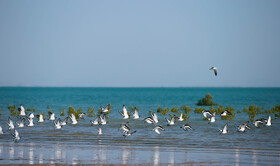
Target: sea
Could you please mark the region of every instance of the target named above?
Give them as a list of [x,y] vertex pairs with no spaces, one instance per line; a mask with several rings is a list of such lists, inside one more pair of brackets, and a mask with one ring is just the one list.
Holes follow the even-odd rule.
[[[242,110],[251,105],[255,105],[265,110],[280,104],[280,88],[205,88],[201,87],[177,88],[110,88],[106,87],[96,88],[50,87],[0,87],[0,125],[3,129],[4,134],[0,135],[0,164],[70,164],[127,165],[280,165],[280,120],[272,115],[272,125],[257,128],[250,122],[250,128],[244,132],[237,132],[238,126],[250,120],[249,116]],[[112,109],[108,117],[108,124],[93,126],[90,121],[96,118],[85,116],[85,120],[80,118],[78,124],[72,125],[69,119],[69,124],[60,129],[55,129],[54,123],[46,118],[45,122],[41,123],[35,118],[33,127],[16,128],[22,138],[17,142],[13,141],[12,131],[8,130],[7,122],[9,117],[15,122],[20,122],[22,117],[10,115],[8,107],[14,105],[17,109],[21,104],[26,108],[36,109],[35,114],[45,112],[45,116],[51,109],[57,118],[64,119],[67,115],[68,107],[80,108],[87,114],[88,108],[95,108],[94,114],[101,107],[111,103]],[[237,114],[232,121],[222,120],[220,115],[216,115],[216,122],[211,124],[204,120],[202,114],[192,111],[198,107],[195,103],[209,93],[213,96],[213,101],[219,105],[232,106]],[[168,126],[166,119],[169,115],[164,116],[156,112],[159,105],[163,108],[181,107],[183,105],[189,106],[192,110],[188,120],[176,123],[172,126]],[[127,109],[135,107],[139,108],[140,119],[135,120],[132,118],[124,120],[121,114],[123,104]],[[132,135],[125,138],[119,129],[121,124],[128,122],[132,131],[137,131]],[[151,111],[157,113],[159,120],[158,124],[146,124],[143,119],[150,116]],[[152,130],[157,125],[161,125],[165,130],[158,134]],[[228,133],[221,135],[219,130],[226,124],[228,124]],[[185,124],[190,124],[194,130],[185,131],[180,127]],[[263,113],[256,116],[256,118],[268,118],[268,114]],[[103,134],[98,136],[98,128],[102,128]],[[60,116],[60,112],[65,109],[65,116]],[[205,109],[210,109],[206,105]]]

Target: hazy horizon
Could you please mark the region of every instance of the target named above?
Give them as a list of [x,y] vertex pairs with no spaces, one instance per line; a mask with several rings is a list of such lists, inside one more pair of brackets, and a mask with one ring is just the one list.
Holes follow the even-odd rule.
[[[241,1],[147,1],[57,1],[17,1],[1,0],[0,5],[0,87],[8,87],[107,87],[280,87],[280,79],[277,75],[280,70],[280,1],[273,0],[269,1],[255,0]],[[208,69],[213,66],[218,67],[218,76],[214,77],[214,72]]]

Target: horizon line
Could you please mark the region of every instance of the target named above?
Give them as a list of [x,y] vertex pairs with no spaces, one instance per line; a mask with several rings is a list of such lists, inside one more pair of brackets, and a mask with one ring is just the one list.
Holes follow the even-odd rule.
[[0,88],[280,88],[280,86],[0,86]]

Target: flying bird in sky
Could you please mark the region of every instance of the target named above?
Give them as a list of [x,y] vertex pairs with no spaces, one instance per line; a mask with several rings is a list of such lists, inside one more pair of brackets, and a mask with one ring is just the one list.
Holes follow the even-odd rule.
[[213,70],[216,77],[217,75],[217,67],[212,67],[208,70]]

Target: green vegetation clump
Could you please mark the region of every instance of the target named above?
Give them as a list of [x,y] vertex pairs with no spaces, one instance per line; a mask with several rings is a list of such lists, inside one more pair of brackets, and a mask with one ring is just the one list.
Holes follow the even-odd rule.
[[18,116],[19,115],[19,111],[17,111],[15,105],[11,106],[10,104],[8,107],[8,108],[10,111],[10,115],[13,116]]
[[280,105],[276,105],[276,106],[270,109],[266,110],[265,109],[265,113],[271,115],[272,114],[276,117],[280,117]]
[[65,116],[65,109],[63,108],[61,112],[60,110],[60,116]]
[[179,110],[177,107],[172,107],[171,109],[171,113],[172,112],[176,114],[178,114]]
[[36,112],[36,108],[27,108],[27,111],[32,112]]
[[45,119],[45,112],[40,113],[43,115],[43,119]]
[[215,103],[212,101],[213,97],[212,95],[208,93],[205,97],[199,100],[198,99],[197,105],[202,106],[208,106],[217,105],[217,103]]
[[197,107],[194,111],[196,113],[201,113],[207,109],[201,107]]
[[95,115],[93,113],[95,109],[94,107],[90,107],[89,109],[88,107],[88,115],[86,116],[90,117],[93,117]]
[[249,106],[247,109],[246,106],[243,110],[243,112],[247,113],[249,116],[250,121],[253,122],[256,115],[261,114],[262,113],[262,109],[254,105]]
[[168,109],[170,108],[163,108],[160,106],[158,106],[157,112],[161,114],[160,115],[166,116],[170,110]]
[[78,115],[82,113],[82,109],[80,108],[77,109],[77,111],[74,107],[70,106],[69,105],[68,112],[67,111],[68,115],[72,114],[75,115],[76,119],[79,119],[79,116]]

